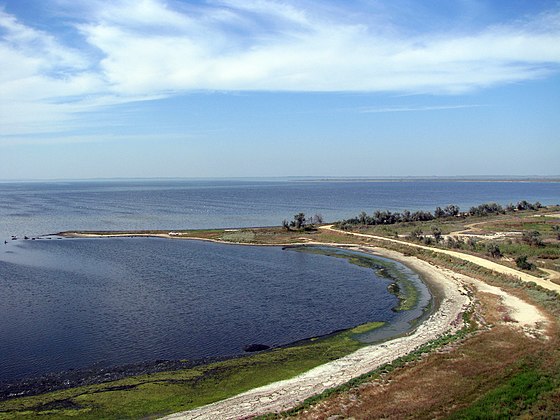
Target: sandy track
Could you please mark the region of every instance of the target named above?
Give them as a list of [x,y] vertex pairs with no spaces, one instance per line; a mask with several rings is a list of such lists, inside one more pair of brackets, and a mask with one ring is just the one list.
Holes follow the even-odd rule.
[[350,235],[373,239],[381,241],[390,242],[409,246],[424,249],[443,254],[446,254],[460,259],[465,260],[500,273],[514,276],[525,282],[533,282],[547,289],[560,293],[560,285],[552,282],[514,269],[483,258],[456,251],[435,248],[390,238],[353,232],[348,232],[336,229],[331,225],[319,227],[320,228]]

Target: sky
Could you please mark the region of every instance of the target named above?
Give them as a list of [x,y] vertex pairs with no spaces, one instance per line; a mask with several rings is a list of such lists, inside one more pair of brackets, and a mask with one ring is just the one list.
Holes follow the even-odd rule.
[[0,0],[0,179],[70,179],[135,177],[430,176],[560,176],[560,1],[550,0],[129,0]]

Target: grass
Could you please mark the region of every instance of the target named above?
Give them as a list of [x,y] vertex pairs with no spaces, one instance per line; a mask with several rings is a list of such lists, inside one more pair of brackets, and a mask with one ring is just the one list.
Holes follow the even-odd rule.
[[476,325],[471,318],[471,313],[464,313],[465,326],[459,331],[454,334],[446,335],[425,344],[405,356],[400,357],[389,363],[383,365],[340,386],[329,389],[318,395],[308,398],[301,404],[283,413],[266,415],[258,417],[256,419],[267,420],[293,416],[298,414],[322,401],[335,396],[340,395],[352,390],[361,385],[366,384],[383,376],[391,373],[421,359],[435,350],[450,344],[458,340],[463,339],[476,330]]
[[[509,290],[510,292],[543,308],[554,320],[550,330],[552,338],[548,341],[531,339],[504,326],[496,327],[459,340],[460,345],[451,344],[452,350],[431,352],[427,359],[421,358],[400,360],[380,372],[372,372],[366,379],[316,397],[288,414],[304,418],[313,418],[319,413],[324,418],[335,416],[363,418],[369,416],[403,418],[409,417],[422,418],[442,417],[459,418],[507,418],[521,416],[545,418],[560,418],[560,360],[558,320],[560,316],[560,298],[557,294],[530,283],[524,283],[510,276],[499,274],[474,264],[441,254],[397,244],[382,244],[387,248],[406,253]],[[495,298],[495,303],[482,315],[491,323],[503,320],[499,313],[499,300]]]
[[151,418],[190,409],[229,397],[250,389],[283,379],[287,379],[315,367],[346,355],[364,346],[357,338],[361,334],[380,327],[384,323],[368,323],[328,337],[309,340],[298,346],[281,348],[245,357],[214,363],[185,370],[133,377],[113,382],[58,391],[42,395],[14,399],[0,402],[0,419],[25,418],[58,419],[65,417],[74,417],[82,419],[98,419]]
[[558,380],[535,368],[528,368],[515,374],[504,383],[488,392],[470,406],[450,415],[449,419],[479,419],[483,418],[494,419],[510,418],[519,416],[530,408],[540,399],[543,394],[546,394],[558,387]]
[[[557,321],[550,326],[551,339],[547,340],[532,339],[504,325],[495,325],[499,317],[500,299],[489,294],[479,301],[476,319],[486,319],[490,324],[478,331],[473,331],[473,324],[455,336],[443,337],[409,355],[338,388],[311,399],[295,409],[283,415],[304,418],[433,418],[471,419],[524,417],[529,418],[560,418],[560,366],[559,333]],[[521,290],[521,294],[531,292],[557,319],[560,312],[560,301],[557,295],[554,299],[538,288],[529,287]],[[266,416],[273,419],[279,416]]]

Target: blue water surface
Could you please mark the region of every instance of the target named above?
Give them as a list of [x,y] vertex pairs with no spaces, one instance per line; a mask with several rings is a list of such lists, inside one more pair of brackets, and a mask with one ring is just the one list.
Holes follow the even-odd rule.
[[256,343],[277,346],[347,328],[370,321],[390,321],[399,316],[391,310],[397,303],[396,297],[386,292],[390,279],[377,277],[374,270],[355,266],[343,259],[286,250],[278,247],[249,247],[192,241],[140,238],[116,239],[74,239],[23,241],[11,243],[0,251],[0,380],[9,380],[71,369],[111,366],[158,360],[172,360],[241,355],[245,345]]
[[32,236],[70,230],[193,229],[281,225],[282,220],[291,218],[300,211],[310,215],[320,213],[327,222],[356,216],[361,210],[371,214],[374,210],[432,210],[437,206],[455,204],[466,210],[471,206],[487,202],[497,202],[503,205],[522,200],[539,201],[543,204],[560,204],[560,183],[548,182],[508,182],[486,181],[474,182],[452,181],[374,181],[230,180],[139,180],[135,181],[95,181],[0,183],[0,239],[9,240],[11,235]]

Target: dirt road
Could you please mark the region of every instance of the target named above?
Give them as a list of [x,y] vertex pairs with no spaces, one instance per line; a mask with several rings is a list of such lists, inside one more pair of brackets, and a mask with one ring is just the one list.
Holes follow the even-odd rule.
[[429,250],[435,252],[449,255],[461,259],[465,260],[500,273],[514,276],[525,282],[533,282],[547,289],[560,293],[560,285],[544,279],[531,275],[483,258],[456,251],[436,248],[385,237],[344,231],[336,229],[331,225],[327,225],[320,228],[333,231],[340,233],[394,243],[401,244],[413,247]]

